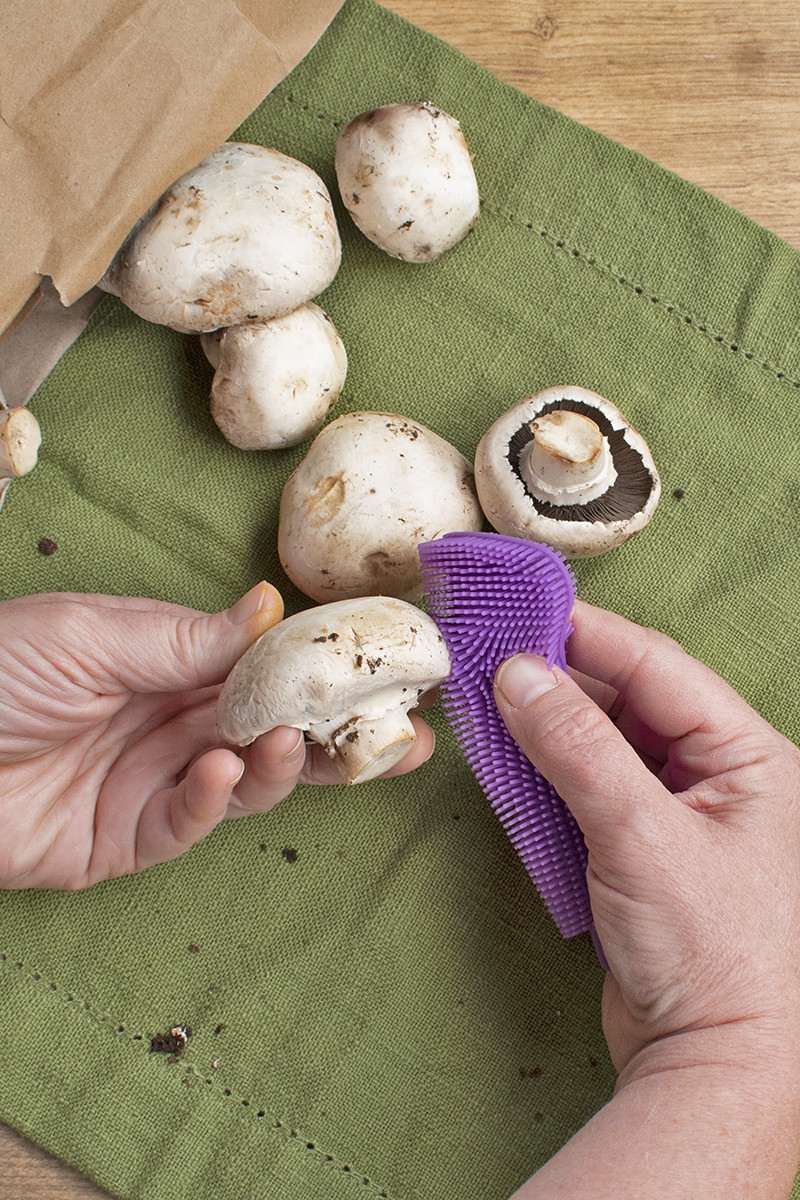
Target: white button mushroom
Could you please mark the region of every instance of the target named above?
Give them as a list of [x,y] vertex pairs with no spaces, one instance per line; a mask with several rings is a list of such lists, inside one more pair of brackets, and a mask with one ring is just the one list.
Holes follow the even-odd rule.
[[230,744],[245,745],[276,726],[287,725],[302,729],[330,755],[348,783],[359,783],[384,773],[402,759],[414,744],[416,734],[408,714],[424,693],[438,686],[449,675],[450,661],[444,642],[433,620],[411,604],[392,598],[366,597],[332,603],[295,614],[262,635],[239,660],[222,687],[218,703],[218,722],[221,735]]
[[546,543],[571,558],[592,557],[618,546],[649,523],[660,497],[660,479],[647,445],[614,404],[582,387],[552,387],[522,400],[503,415],[486,431],[475,452],[476,487],[485,515],[499,533]]
[[346,350],[329,316],[318,306],[310,301],[288,315],[266,322],[233,326],[218,332],[200,335],[203,347],[215,370],[211,391],[211,414],[227,441],[244,450],[290,448],[317,431],[338,399],[346,378],[347,362]]
[[273,149],[245,143],[225,143],[176,181],[132,230],[100,284],[143,318],[185,332],[204,332],[227,326],[285,315],[321,292],[333,279],[340,263],[341,245],[330,197],[322,180],[310,167]]
[[0,479],[23,476],[33,469],[38,459],[38,452],[41,442],[41,431],[37,419],[25,406],[8,407],[0,391]]
[[454,446],[420,423],[392,412],[349,412],[329,424],[315,437],[306,455],[284,485],[279,512],[278,555],[286,574],[305,594],[320,602],[378,594],[418,600],[423,590],[418,545],[452,531],[477,530],[483,526],[483,515],[476,496],[472,465]]
[[432,261],[459,242],[474,228],[479,212],[479,192],[470,154],[458,120],[430,103],[395,103],[376,108],[354,118],[337,136],[335,166],[340,194],[357,227],[373,242],[394,257],[416,263]]

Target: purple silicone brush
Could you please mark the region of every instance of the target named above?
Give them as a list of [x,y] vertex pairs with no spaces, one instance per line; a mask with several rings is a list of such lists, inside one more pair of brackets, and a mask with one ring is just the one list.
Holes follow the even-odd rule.
[[535,769],[510,736],[493,699],[493,679],[500,662],[520,651],[542,655],[549,664],[566,668],[565,643],[571,631],[570,616],[575,598],[574,579],[563,557],[546,545],[493,533],[451,533],[419,547],[427,609],[441,631],[450,655],[453,670],[441,689],[443,705],[450,724],[471,767],[564,938],[593,929],[586,879],[587,851],[578,825],[553,787]]

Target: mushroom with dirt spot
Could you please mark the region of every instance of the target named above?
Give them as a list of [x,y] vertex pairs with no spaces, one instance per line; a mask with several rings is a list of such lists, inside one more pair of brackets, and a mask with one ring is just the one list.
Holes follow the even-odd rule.
[[423,592],[418,546],[447,532],[477,530],[483,527],[483,515],[475,491],[472,465],[457,448],[422,424],[392,412],[358,411],[345,414],[322,429],[284,486],[279,511],[278,554],[286,575],[307,595],[320,602],[377,594],[417,600]]
[[398,763],[412,749],[416,736],[409,714],[423,695],[438,686],[450,672],[450,660],[441,635],[433,620],[413,605],[395,598],[370,596],[340,601],[299,612],[267,631],[243,655],[224,682],[218,701],[218,725],[223,739],[234,745],[245,745],[277,726],[293,726],[324,747],[347,783],[353,784],[377,777]]
[[275,449],[293,446],[317,431],[338,399],[345,382],[347,366],[346,350],[331,320],[321,308],[310,301],[289,314],[266,322],[234,326],[201,336],[202,347],[215,370],[211,391],[211,414],[226,439],[240,449]]
[[338,132],[334,165],[341,197],[357,227],[373,242],[393,257],[416,263],[433,261],[466,237],[478,219],[480,199],[472,159],[458,120],[429,102],[388,104],[358,115]]
[[41,442],[41,429],[35,416],[24,405],[12,408],[6,406],[0,394],[0,479],[20,477],[31,471],[38,461],[38,452]]
[[326,288],[334,278],[341,259],[341,244],[330,197],[322,179],[307,165],[277,150],[247,143],[227,142],[213,151],[200,164],[180,177],[138,222],[118,252],[99,286],[114,294],[141,317],[186,333],[208,332],[224,326],[267,320],[288,314]]
[[9,407],[0,390],[0,509],[3,504],[11,479],[20,477],[31,471],[38,461],[38,453],[41,442],[41,429],[35,416],[24,406]]
[[482,437],[475,454],[476,485],[483,510],[498,533],[546,543],[570,557],[592,557],[618,546],[649,523],[660,497],[660,479],[646,443],[614,404],[588,389],[576,387],[552,387],[522,400],[498,419]]

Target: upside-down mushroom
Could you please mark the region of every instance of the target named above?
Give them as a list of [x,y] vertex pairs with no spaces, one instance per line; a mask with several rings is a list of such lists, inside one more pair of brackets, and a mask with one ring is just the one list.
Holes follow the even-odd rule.
[[474,455],[476,484],[483,511],[497,532],[548,544],[570,557],[592,557],[618,546],[649,523],[660,497],[660,479],[647,444],[613,403],[581,387],[553,387],[521,400],[498,419],[483,436]]

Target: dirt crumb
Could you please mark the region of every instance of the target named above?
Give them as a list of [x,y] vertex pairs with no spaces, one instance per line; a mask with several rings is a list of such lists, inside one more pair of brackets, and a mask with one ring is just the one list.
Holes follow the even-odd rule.
[[178,1025],[173,1027],[168,1033],[160,1033],[151,1038],[150,1053],[163,1053],[177,1058],[185,1047],[192,1033],[191,1027]]

